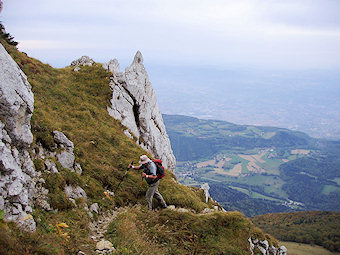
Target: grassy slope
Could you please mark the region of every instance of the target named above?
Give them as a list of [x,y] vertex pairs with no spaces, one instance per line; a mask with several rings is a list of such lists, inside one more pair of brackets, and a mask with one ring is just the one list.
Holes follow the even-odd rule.
[[[63,132],[74,142],[76,161],[80,163],[84,172],[81,177],[58,166],[60,174],[42,174],[46,181],[45,187],[49,189],[49,201],[58,212],[48,212],[38,209],[34,209],[34,216],[37,221],[37,232],[32,234],[23,234],[14,225],[1,223],[0,253],[15,254],[74,254],[80,249],[90,255],[95,245],[89,238],[88,224],[90,220],[83,208],[86,202],[89,206],[96,201],[103,210],[118,206],[141,203],[143,207],[131,209],[120,216],[116,223],[111,226],[109,235],[122,254],[136,254],[136,248],[131,246],[131,242],[142,250],[145,241],[139,235],[145,236],[152,240],[165,240],[172,247],[168,249],[163,242],[152,242],[152,247],[161,254],[185,254],[189,252],[204,253],[205,241],[209,241],[210,254],[214,254],[229,250],[231,254],[247,254],[249,245],[247,239],[251,235],[264,240],[265,235],[246,218],[238,213],[219,213],[212,215],[199,216],[192,214],[182,214],[170,211],[165,211],[148,215],[145,209],[144,195],[147,188],[145,182],[140,193],[139,189],[140,173],[130,171],[113,200],[104,196],[105,189],[114,190],[131,160],[138,161],[139,155],[146,153],[131,140],[124,135],[122,125],[107,114],[107,108],[111,95],[109,84],[109,74],[98,63],[91,67],[82,67],[79,72],[74,72],[71,68],[55,69],[18,51],[15,47],[8,45],[1,38],[1,42],[28,77],[35,96],[35,108],[32,120],[32,126],[35,142],[41,142],[45,147],[53,148],[52,130],[58,130]],[[159,188],[167,203],[192,209],[198,212],[207,207],[212,207],[214,203],[205,204],[202,190],[177,184],[173,181],[174,175],[169,171]],[[71,205],[62,190],[66,184],[77,184],[87,192],[88,200],[77,200],[77,206]],[[56,224],[66,222],[69,227],[59,232]],[[42,160],[35,160],[36,170],[43,170]],[[165,235],[157,226],[164,226],[168,229]],[[143,221],[149,217],[148,225]],[[127,238],[121,237],[128,234]],[[131,240],[127,245],[126,240]]]

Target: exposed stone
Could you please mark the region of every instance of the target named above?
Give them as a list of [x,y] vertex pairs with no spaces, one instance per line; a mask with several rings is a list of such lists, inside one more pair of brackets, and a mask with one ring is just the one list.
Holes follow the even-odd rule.
[[61,164],[63,168],[70,169],[68,170],[74,171],[73,167],[74,165],[75,157],[73,153],[67,151],[63,151],[58,154],[57,153],[57,158],[60,163]]
[[286,247],[284,246],[280,246],[280,247],[277,254],[280,255],[286,255],[288,251]]
[[0,180],[0,193],[2,198],[0,201],[0,206],[4,211],[4,219],[7,221],[15,221],[25,230],[34,231],[36,226],[33,217],[29,214],[32,210],[31,204],[33,199],[35,183],[33,179],[35,175],[34,165],[28,152],[29,147],[33,140],[30,122],[33,111],[34,99],[30,84],[28,83],[26,75],[23,73],[1,44],[0,45],[0,167],[1,171]]
[[94,212],[98,214],[99,212],[99,207],[98,203],[95,203],[90,206],[90,211]]
[[206,202],[207,204],[210,196],[209,191],[210,187],[208,183],[205,183],[201,185],[201,189],[205,190],[204,191],[204,193],[206,198]]
[[55,163],[52,160],[48,159],[44,161],[44,164],[47,170],[53,173],[58,173],[58,170]]
[[65,186],[64,191],[67,197],[70,198],[76,199],[81,198],[85,198],[86,200],[87,196],[86,193],[81,187],[77,186],[67,185],[69,186]]
[[45,188],[41,185],[45,183],[45,180],[42,178],[36,177],[39,178],[37,182],[36,183],[34,197],[34,205],[43,209],[47,211],[51,211],[52,209],[49,203],[47,202],[48,198],[47,196],[49,192],[48,189]]
[[113,91],[113,95],[111,101],[111,107],[108,108],[109,114],[116,119],[121,120],[121,123],[128,128],[129,133],[125,132],[130,138],[132,133],[137,139],[137,143],[144,149],[151,153],[153,157],[159,158],[163,161],[163,165],[170,170],[174,170],[176,165],[175,158],[172,151],[169,138],[166,131],[162,116],[159,110],[156,98],[156,95],[144,66],[142,54],[138,50],[132,63],[123,73],[119,71],[119,64],[115,61],[109,64],[102,67],[113,71],[113,78],[110,85]]
[[2,45],[0,45],[0,94],[0,106],[1,104],[0,112],[1,120],[4,121],[6,131],[12,140],[12,144],[14,144],[18,147],[27,147],[33,142],[33,136],[31,132],[30,120],[33,112],[34,99],[30,84],[28,82],[26,76],[6,51]]
[[202,214],[206,214],[213,213],[216,211],[214,209],[206,208],[202,211]]
[[59,131],[53,131],[54,137],[53,137],[55,142],[61,147],[66,149],[67,151],[72,152],[73,152],[74,146],[73,142],[69,140],[66,136],[66,135]]
[[82,169],[80,164],[79,163],[75,163],[74,166],[75,172],[80,175],[82,174]]
[[120,73],[120,67],[119,63],[117,59],[113,59],[108,62],[109,63],[105,63],[101,66],[105,69],[110,71],[114,74],[116,74]]
[[269,246],[269,242],[266,240],[261,241],[257,239],[254,239],[250,238],[248,239],[250,246],[251,255],[254,255],[255,246],[263,255],[287,255],[287,250],[285,246],[280,246],[282,247],[277,248],[273,246]]
[[112,254],[113,251],[115,251],[115,248],[114,248],[112,243],[110,241],[104,240],[102,240],[96,244],[97,255],[98,254]]
[[175,205],[169,205],[168,204],[167,209],[174,210],[176,209]]
[[78,59],[71,62],[71,66],[75,66],[74,71],[76,71],[76,72],[80,70],[80,66],[91,66],[95,63],[92,59],[87,56],[82,56],[82,57]]
[[184,208],[178,208],[177,211],[182,213],[186,213],[190,212],[188,209]]

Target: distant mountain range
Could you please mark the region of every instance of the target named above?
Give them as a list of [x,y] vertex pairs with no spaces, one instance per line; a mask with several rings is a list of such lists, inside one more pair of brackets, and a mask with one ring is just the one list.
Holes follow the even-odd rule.
[[312,138],[304,133],[282,128],[245,125],[237,125],[229,122],[213,120],[204,120],[186,116],[176,115],[163,115],[163,117],[177,162],[176,175],[182,183],[189,185],[209,184],[212,197],[222,204],[227,210],[238,210],[249,216],[272,212],[286,212],[298,210],[329,210],[340,211],[340,141],[334,141]]

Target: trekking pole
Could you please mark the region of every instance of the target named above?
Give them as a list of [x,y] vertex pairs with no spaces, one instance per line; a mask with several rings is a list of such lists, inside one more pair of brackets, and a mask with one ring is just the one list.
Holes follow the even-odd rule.
[[[114,192],[114,194],[115,194],[119,187],[122,182],[127,174],[129,170],[129,167],[125,172],[121,180],[117,186]],[[131,165],[133,165],[133,161],[132,160]]]

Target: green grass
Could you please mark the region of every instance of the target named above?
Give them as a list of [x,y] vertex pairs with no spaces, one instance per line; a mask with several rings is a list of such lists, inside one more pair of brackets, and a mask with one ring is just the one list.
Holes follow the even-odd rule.
[[284,242],[280,241],[279,244],[280,245],[284,245],[288,250],[288,255],[339,255],[340,253],[332,252],[331,252],[320,246],[314,245],[304,244],[292,242]]
[[338,186],[329,185],[325,185],[322,191],[322,194],[329,195],[331,192],[340,191],[340,187]]
[[118,216],[116,220],[112,222],[107,233],[107,238],[112,241],[120,254],[236,254],[249,254],[249,244],[247,240],[247,236],[253,236],[262,240],[266,238],[271,243],[276,244],[276,241],[269,236],[265,236],[257,229],[253,227],[251,222],[241,214],[237,212],[221,213],[217,213],[206,215],[197,215],[190,213],[182,213],[169,210],[163,210],[160,212],[149,212],[144,208],[132,208],[125,213]]

